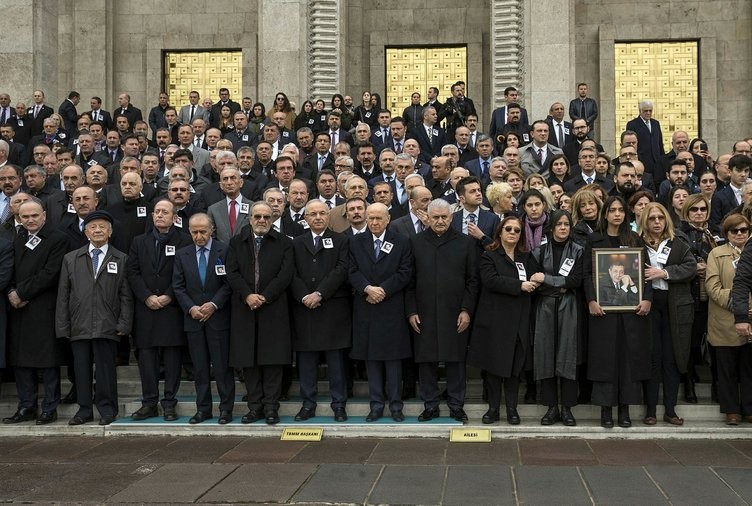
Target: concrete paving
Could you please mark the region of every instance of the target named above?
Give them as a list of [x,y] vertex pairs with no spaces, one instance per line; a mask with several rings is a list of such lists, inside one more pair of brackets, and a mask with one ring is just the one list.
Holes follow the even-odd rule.
[[250,437],[100,436],[0,437],[0,502],[47,503],[93,503],[184,504],[188,503],[299,504],[587,504],[752,504],[752,442],[748,440],[659,440],[503,439],[485,443],[450,443],[446,439],[338,438],[309,443]]

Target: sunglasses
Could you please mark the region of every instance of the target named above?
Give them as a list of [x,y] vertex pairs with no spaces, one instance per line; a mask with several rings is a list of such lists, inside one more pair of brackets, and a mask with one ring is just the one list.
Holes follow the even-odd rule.
[[256,220],[270,220],[272,216],[268,215],[258,215],[254,214],[253,216],[252,214],[252,218]]
[[707,207],[703,207],[693,206],[689,208],[690,213],[691,212],[705,212],[707,211]]
[[735,228],[729,229],[729,232],[733,234],[739,234],[737,233],[746,234],[749,232],[749,228],[747,227],[742,227],[738,228]]
[[521,231],[521,229],[517,227],[507,226],[506,225],[503,229],[504,231],[508,233],[512,233],[519,234]]

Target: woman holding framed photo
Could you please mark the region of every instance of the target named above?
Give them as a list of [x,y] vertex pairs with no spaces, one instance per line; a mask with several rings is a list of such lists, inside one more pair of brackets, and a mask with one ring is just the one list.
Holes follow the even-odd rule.
[[593,261],[593,253],[602,250],[617,252],[617,260],[621,253],[630,251],[633,257],[640,258],[643,244],[639,236],[631,230],[627,216],[627,205],[621,197],[613,196],[607,199],[601,210],[597,230],[589,236],[584,257],[584,290],[589,312],[588,377],[592,382],[591,403],[601,406],[601,426],[608,429],[614,426],[612,411],[614,405],[618,405],[618,426],[626,428],[632,425],[629,410],[629,404],[642,404],[642,382],[650,378],[650,321],[647,317],[651,310],[652,289],[641,281],[640,264],[629,263],[630,271],[636,269],[633,275],[636,279],[630,282],[624,278],[625,270],[618,272],[618,262],[612,262],[615,284],[621,284],[619,290],[631,293],[633,287],[638,288],[638,305],[620,311],[604,310],[599,298],[597,286],[608,273],[600,272],[599,265]]

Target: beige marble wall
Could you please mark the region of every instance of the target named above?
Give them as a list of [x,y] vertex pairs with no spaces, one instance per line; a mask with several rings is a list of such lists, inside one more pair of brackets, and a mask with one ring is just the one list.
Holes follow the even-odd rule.
[[0,66],[3,70],[2,81],[2,91],[10,95],[12,104],[22,101],[28,103],[34,87],[33,72],[34,26],[34,5],[28,1],[16,0],[4,2],[3,14],[0,18],[0,33],[4,34],[0,54]]

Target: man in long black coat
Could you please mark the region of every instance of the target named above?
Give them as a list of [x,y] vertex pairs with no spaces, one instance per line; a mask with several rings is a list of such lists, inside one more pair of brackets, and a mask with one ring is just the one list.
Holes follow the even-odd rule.
[[279,422],[279,402],[282,391],[283,366],[291,363],[292,356],[290,318],[287,291],[294,274],[294,264],[292,240],[272,229],[272,210],[266,203],[256,202],[251,208],[250,225],[231,239],[227,262],[227,277],[233,292],[231,304],[230,366],[243,369],[247,392],[249,412],[241,419],[241,423],[252,423],[262,419],[271,425]]
[[325,355],[335,421],[342,422],[347,420],[346,409],[347,393],[345,371],[345,351],[351,345],[351,290],[347,282],[349,254],[348,238],[328,229],[330,211],[327,205],[318,200],[310,200],[305,207],[305,219],[310,229],[293,240],[295,272],[291,287],[292,298],[293,347],[297,354],[297,361],[300,378],[300,393],[304,403],[295,420],[302,421],[315,416],[319,359],[321,354]]
[[425,409],[417,420],[427,421],[440,416],[439,406],[440,392],[438,385],[438,362],[446,362],[448,404],[451,417],[459,421],[467,421],[467,416],[463,409],[466,389],[466,353],[470,320],[475,308],[478,290],[478,279],[477,254],[474,240],[451,227],[452,215],[450,204],[440,198],[428,205],[429,229],[411,238],[415,275],[406,295],[406,309],[410,324],[414,331],[414,359],[419,367],[419,382]]
[[142,406],[131,416],[135,421],[158,416],[160,368],[160,355],[164,365],[164,395],[161,402],[165,421],[177,420],[176,406],[182,366],[182,355],[186,342],[183,330],[183,316],[172,289],[173,266],[177,250],[192,243],[190,238],[173,225],[175,214],[173,204],[165,199],[156,204],[152,213],[154,229],[133,239],[127,261],[128,282],[134,294],[135,314],[133,330],[134,343],[138,351],[138,360],[142,391]]
[[389,221],[389,212],[385,205],[375,202],[366,210],[368,232],[354,236],[350,243],[350,268],[349,279],[355,295],[353,305],[353,342],[351,358],[365,361],[369,381],[370,411],[365,420],[369,422],[381,419],[387,400],[392,418],[398,422],[404,421],[403,404],[401,397],[402,359],[411,356],[410,336],[405,313],[404,292],[410,281],[413,271],[409,239],[386,228]]
[[[13,416],[3,419],[3,423],[14,423],[36,419],[39,424],[51,423],[57,419],[57,407],[60,402],[60,374],[59,367],[64,361],[63,343],[55,338],[55,311],[58,281],[63,259],[68,250],[67,237],[45,221],[45,214],[40,202],[24,202],[19,208],[19,219],[24,229],[14,240],[15,267],[14,274],[7,296],[11,306],[8,351],[8,364],[14,367],[19,402],[17,410]],[[41,371],[45,396],[41,406],[42,412],[37,419],[37,375]]]

